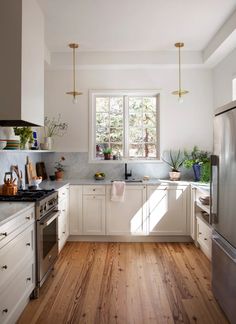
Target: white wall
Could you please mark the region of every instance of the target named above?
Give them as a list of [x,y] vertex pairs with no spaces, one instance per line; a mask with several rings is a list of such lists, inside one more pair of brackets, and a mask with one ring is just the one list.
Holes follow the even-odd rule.
[[108,68],[104,69],[94,68],[87,69],[83,68],[76,72],[78,81],[77,89],[82,91],[83,95],[79,97],[79,103],[76,105],[72,104],[72,98],[64,93],[72,90],[72,71],[64,70],[47,70],[45,74],[45,115],[52,117],[57,115],[58,112],[62,114],[62,120],[69,123],[69,129],[67,134],[63,137],[59,138],[55,138],[55,149],[63,151],[71,151],[88,152],[88,89],[161,89],[162,93],[161,116],[161,146],[162,150],[173,148],[190,148],[195,144],[204,149],[212,149],[212,119],[213,111],[212,78],[210,70],[196,68],[183,70],[183,86],[191,92],[184,97],[184,103],[179,104],[176,97],[171,94],[172,91],[177,89],[177,80],[178,72],[176,68],[167,67],[169,68],[114,69]]
[[233,100],[232,97],[232,80],[236,75],[236,49],[234,49],[230,54],[213,69],[213,83],[214,107],[215,109]]

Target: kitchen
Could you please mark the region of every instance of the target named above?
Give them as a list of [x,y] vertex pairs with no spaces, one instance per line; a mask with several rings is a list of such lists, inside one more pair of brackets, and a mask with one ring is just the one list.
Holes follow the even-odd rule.
[[[23,186],[27,182],[25,168],[27,156],[35,169],[36,163],[43,162],[48,176],[54,175],[56,162],[61,162],[64,169],[64,179],[60,181],[43,181],[39,186],[45,190],[58,189],[58,208],[61,212],[58,221],[59,256],[52,271],[38,287],[38,299],[28,300],[30,293],[36,289],[35,279],[28,282],[28,287],[12,311],[2,303],[14,294],[15,288],[11,288],[11,281],[20,269],[15,267],[1,282],[4,293],[0,299],[2,323],[14,323],[19,319],[19,323],[41,322],[129,323],[174,322],[227,323],[226,315],[233,322],[226,306],[216,302],[211,289],[211,242],[212,228],[200,217],[202,209],[210,216],[209,206],[199,204],[199,196],[209,195],[209,185],[196,186],[192,170],[181,166],[181,181],[169,181],[170,167],[160,159],[167,151],[190,150],[196,145],[203,150],[213,153],[213,117],[216,109],[236,99],[236,94],[233,86],[236,73],[235,58],[235,1],[206,1],[202,4],[182,0],[178,5],[168,1],[150,1],[149,6],[133,1],[117,3],[113,1],[92,2],[72,1],[70,5],[65,1],[17,1],[23,4],[23,16],[15,18],[17,11],[11,10],[11,18],[3,19],[6,15],[0,16],[4,28],[1,28],[2,50],[1,70],[4,77],[1,82],[0,139],[17,140],[12,127],[23,126],[22,119],[34,125],[44,125],[44,115],[50,120],[60,117],[60,122],[69,125],[62,136],[54,136],[51,150],[41,146],[39,150],[15,150],[5,149],[0,151],[0,178],[3,185],[4,174],[15,164],[22,172]],[[140,162],[140,156],[130,159],[127,155],[127,140],[119,150],[114,160],[103,160],[102,151],[96,149],[95,105],[97,98],[122,98],[121,103],[113,108],[126,110],[127,103],[137,97],[155,97],[157,126],[152,126],[157,135],[155,156]],[[21,214],[16,206],[24,206],[28,224],[21,224],[0,247],[0,258],[8,255],[10,245],[24,231],[27,238],[31,237],[31,250],[16,267],[38,263],[34,243],[39,237],[33,218],[37,216],[36,205],[49,206],[45,199],[40,200],[12,202],[15,215]],[[124,202],[111,201],[112,180],[123,180],[132,169],[132,175],[127,179],[144,180],[140,182],[126,183]],[[67,44],[77,41],[80,46],[76,50],[76,88],[73,88],[73,51]],[[182,96],[183,102],[179,103],[178,96],[172,94],[178,87],[180,71],[183,88],[190,92]],[[44,129],[32,126],[37,133],[37,145],[44,144]],[[181,71],[178,63],[179,53],[174,43],[184,41],[181,51]],[[76,98],[77,104],[66,92],[75,90],[84,93]],[[7,214],[9,222],[19,218],[12,219],[12,206],[8,212],[1,210],[1,218]],[[95,180],[94,175],[98,172],[105,174],[105,180]],[[199,227],[203,228],[203,238],[198,237]],[[15,96],[9,92],[14,83]],[[104,112],[103,122],[107,120],[108,113]],[[9,21],[15,21],[15,31],[13,25],[9,25]],[[10,202],[0,202],[0,209],[5,204]],[[195,285],[197,279],[200,283],[200,288]],[[5,1],[1,5],[6,6],[9,1]],[[1,276],[8,270],[3,268]],[[16,1],[10,4],[15,8]],[[151,155],[154,147],[150,145]],[[2,227],[8,223],[3,220]],[[18,23],[22,26],[21,34]],[[8,38],[5,31],[9,29]]]

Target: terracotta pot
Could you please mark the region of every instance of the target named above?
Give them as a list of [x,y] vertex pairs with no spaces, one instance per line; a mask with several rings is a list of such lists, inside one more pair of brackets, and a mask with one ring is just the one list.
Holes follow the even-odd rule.
[[104,153],[104,160],[110,160],[111,158],[111,154],[109,153]]
[[55,179],[58,180],[62,180],[64,176],[64,171],[56,171],[55,174]]
[[181,172],[177,172],[171,171],[173,172],[169,172],[169,174],[170,180],[175,181],[176,181],[180,180]]

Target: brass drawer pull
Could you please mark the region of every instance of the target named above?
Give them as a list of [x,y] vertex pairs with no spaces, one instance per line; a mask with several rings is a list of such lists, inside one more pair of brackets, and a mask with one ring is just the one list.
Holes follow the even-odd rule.
[[5,233],[0,233],[0,236],[7,236],[7,232],[3,232]]
[[31,244],[30,243],[26,243],[26,246],[30,246]]
[[30,281],[31,281],[31,278],[29,277],[25,280]]
[[3,308],[2,313],[7,313],[8,311],[7,307],[6,309],[4,309]]
[[27,215],[26,220],[30,220],[30,216],[28,216]]
[[7,265],[5,265],[1,267],[3,268],[1,269],[7,269],[8,268]]

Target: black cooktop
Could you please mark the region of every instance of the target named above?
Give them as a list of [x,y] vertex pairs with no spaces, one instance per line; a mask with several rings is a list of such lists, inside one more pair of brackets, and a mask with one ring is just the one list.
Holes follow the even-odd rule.
[[39,201],[43,199],[51,194],[55,191],[54,189],[46,190],[41,189],[35,190],[30,190],[26,189],[28,190],[19,190],[16,195],[9,196],[1,195],[0,196],[0,201],[23,201],[30,202]]

